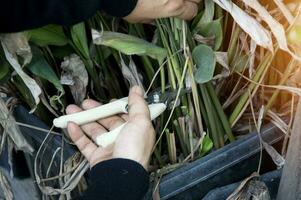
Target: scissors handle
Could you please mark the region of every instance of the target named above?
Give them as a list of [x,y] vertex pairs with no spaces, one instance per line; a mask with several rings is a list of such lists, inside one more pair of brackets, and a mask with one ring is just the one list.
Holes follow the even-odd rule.
[[[109,132],[103,134],[97,137],[96,136],[96,141],[95,141],[98,146],[102,146],[104,148],[114,143],[116,140],[118,136],[127,123],[125,123],[120,126]],[[150,114],[151,120],[153,120],[155,119],[165,111],[167,107],[166,106],[166,105],[162,103],[157,103],[159,104],[153,104],[149,105]]]
[[[56,118],[53,122],[54,126],[60,128],[67,128],[68,122],[73,122],[80,126],[94,121],[112,116],[118,114],[123,113],[127,113],[128,102],[128,98],[124,98],[113,102],[88,110],[77,113],[72,114],[63,116]],[[111,131],[101,135],[96,138],[96,144],[103,147],[106,147],[114,143],[123,128],[127,123],[127,122]],[[167,107],[164,103],[159,103],[157,104],[152,104],[147,107],[149,107],[151,120],[155,119],[165,111]]]
[[127,113],[128,102],[128,98],[123,98],[104,105],[88,110],[77,113],[72,114],[59,117],[59,118],[54,119],[53,123],[55,127],[60,128],[67,128],[68,122],[73,122],[79,125],[83,125],[94,121],[112,116],[118,114],[123,113]]

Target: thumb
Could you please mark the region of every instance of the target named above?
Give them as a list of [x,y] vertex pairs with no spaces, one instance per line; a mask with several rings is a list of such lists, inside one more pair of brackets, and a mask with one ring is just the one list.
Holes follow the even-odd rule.
[[130,119],[133,118],[140,117],[138,118],[143,117],[149,119],[150,119],[150,114],[147,103],[146,102],[144,98],[144,94],[142,89],[138,86],[134,86],[130,91],[129,96],[129,101],[128,99],[129,105],[129,115]]

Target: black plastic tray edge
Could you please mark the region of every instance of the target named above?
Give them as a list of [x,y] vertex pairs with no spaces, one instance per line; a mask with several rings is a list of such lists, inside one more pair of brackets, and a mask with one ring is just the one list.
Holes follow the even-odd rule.
[[[208,155],[173,172],[165,176],[162,180],[160,184],[160,195],[162,200],[168,199],[196,185],[204,180],[217,174],[225,169],[230,167],[258,153],[261,149],[259,144],[259,138],[257,132],[253,132],[255,133],[251,133],[244,138],[242,138],[220,149],[213,152]],[[166,187],[170,188],[172,184],[176,182],[175,179],[182,178],[183,175],[188,174],[196,168],[202,168],[203,165],[208,163],[208,161],[212,160],[219,159],[218,156],[227,151],[230,151],[239,147],[247,146],[245,145],[251,143],[256,145],[253,151],[248,151],[242,156],[237,158],[232,162],[225,165],[218,169],[211,172],[205,176],[199,177],[195,180],[187,184],[181,186],[169,193],[165,194],[164,192]],[[271,124],[266,126],[262,131],[262,136],[263,140],[264,140],[270,144],[273,144],[279,141],[283,138],[283,134],[275,130],[278,128]]]

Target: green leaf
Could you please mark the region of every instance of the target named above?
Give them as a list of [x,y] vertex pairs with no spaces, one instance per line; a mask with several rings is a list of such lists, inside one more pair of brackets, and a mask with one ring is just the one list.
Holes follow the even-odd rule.
[[200,149],[200,156],[202,157],[206,155],[213,147],[213,143],[211,139],[208,134],[207,134],[204,139],[203,142],[203,143]]
[[52,54],[55,58],[61,59],[63,60],[66,56],[70,56],[71,54],[75,53],[74,49],[69,45],[64,45],[66,46],[58,47],[53,47],[51,48]]
[[51,67],[45,59],[42,52],[38,48],[34,47],[32,47],[33,57],[31,62],[27,67],[31,72],[37,76],[42,78],[52,83],[57,89],[59,91],[62,93],[64,93],[64,91],[63,87],[60,82],[60,81],[55,73]]
[[65,35],[61,26],[55,25],[49,25],[44,27],[32,30],[27,32],[30,38],[30,41],[38,45],[39,46],[55,45],[56,46],[63,46],[67,44],[69,40],[68,39]]
[[124,34],[115,32],[109,32],[105,31],[100,33],[94,30],[93,31],[93,40],[95,44],[107,46],[117,50],[127,55],[146,55],[158,60],[161,63],[165,59],[167,55],[167,51],[163,48],[157,46],[153,44],[134,36]]
[[199,13],[198,15],[194,20],[193,24],[194,30],[197,30],[205,24],[209,23],[214,19],[215,9],[215,3],[211,0],[205,0],[205,9],[204,11]]
[[223,39],[223,33],[221,19],[219,19],[208,23],[201,27],[198,33],[205,37],[214,37],[215,44],[214,45],[214,50],[218,50],[221,47]]
[[231,65],[231,69],[232,68],[236,71],[241,73],[242,72],[247,68],[248,68],[249,63],[249,59],[250,59],[248,55],[242,52],[238,54],[239,55],[235,57]]
[[22,97],[19,99],[22,99],[22,101],[25,101],[27,105],[32,109],[30,110],[35,110],[36,108],[36,104],[34,99],[32,95],[30,90],[19,75],[15,75],[17,76],[12,76],[12,81],[15,87],[17,88],[20,93]]
[[4,59],[0,59],[0,83],[6,82],[9,78],[10,70],[10,66],[8,62]]
[[192,33],[195,33],[195,29],[198,27],[201,22],[199,21],[201,20],[203,15],[204,15],[204,10],[200,10],[196,17],[194,17],[193,22],[192,20],[191,27]]
[[72,40],[76,48],[76,50],[80,52],[82,56],[84,56],[85,59],[89,60],[90,56],[89,53],[89,49],[88,45],[86,32],[85,28],[85,24],[84,23],[80,23],[76,25],[74,25],[71,29],[71,34]]
[[288,39],[290,43],[295,44],[300,44],[301,42],[301,26],[295,25],[297,26],[294,26],[291,30],[288,35]]
[[213,79],[216,63],[216,58],[214,52],[209,46],[205,45],[199,45],[194,49],[192,54],[193,58],[194,61],[197,66],[197,70],[195,74],[195,81],[201,84],[208,82]]

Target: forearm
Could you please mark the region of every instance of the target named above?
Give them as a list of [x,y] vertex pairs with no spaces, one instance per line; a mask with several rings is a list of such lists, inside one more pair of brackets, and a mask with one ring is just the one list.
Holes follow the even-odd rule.
[[71,25],[86,20],[95,14],[98,10],[102,10],[114,16],[123,17],[129,14],[134,8],[137,2],[136,0],[2,0],[0,8],[0,32],[16,32],[34,28],[50,24]]
[[125,159],[113,159],[111,160],[105,161],[98,164],[92,168],[90,179],[91,179],[91,183],[88,190],[84,194],[82,197],[77,198],[77,200],[93,200],[99,199],[114,200],[118,199],[129,200],[139,200],[143,198],[148,189],[149,182],[149,178],[148,174],[142,166],[138,163],[134,161]]

